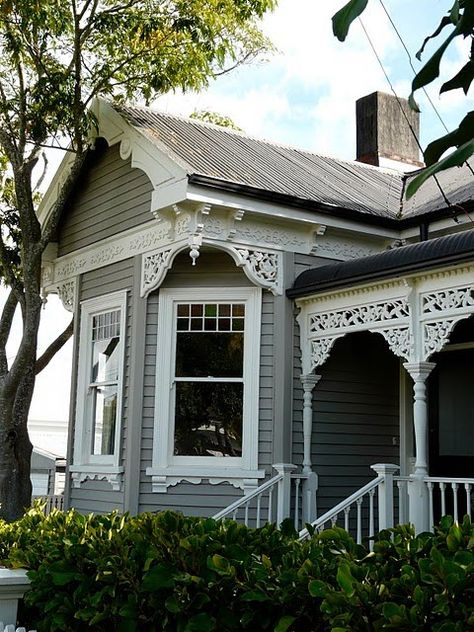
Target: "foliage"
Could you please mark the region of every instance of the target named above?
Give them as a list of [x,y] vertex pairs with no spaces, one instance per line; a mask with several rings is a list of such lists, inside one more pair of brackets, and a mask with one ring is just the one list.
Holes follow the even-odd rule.
[[[258,20],[276,4],[274,0],[59,0],[7,0],[0,4],[0,279],[11,290],[0,317],[0,514],[10,520],[20,516],[31,500],[30,467],[31,446],[26,424],[37,372],[43,369],[72,333],[72,325],[51,344],[41,358],[37,359],[37,337],[42,305],[41,271],[42,255],[49,243],[56,240],[60,217],[92,146],[96,122],[91,105],[95,97],[104,96],[115,101],[149,101],[159,94],[171,90],[198,90],[213,78],[272,49],[258,27]],[[38,204],[36,167],[48,165],[44,150],[50,146],[61,147],[70,154],[69,168],[52,205],[40,223],[36,213]],[[12,362],[6,352],[15,312],[20,307],[24,334]]]
[[260,631],[291,632],[362,632],[384,630],[450,632],[474,630],[474,527],[466,518],[462,526],[445,517],[435,534],[415,535],[410,527],[403,526],[378,534],[371,553],[337,526],[300,543],[288,523],[281,532],[272,525],[253,530],[234,522],[185,517],[177,513],[145,514],[135,517],[114,513],[102,516],[55,512],[46,518],[37,507],[15,524],[0,523],[0,560],[8,566],[28,568],[32,589],[25,595],[32,621],[42,620],[39,630],[78,631],[87,630],[207,632]]
[[191,119],[199,120],[205,122],[237,131],[242,131],[242,129],[236,125],[234,121],[230,117],[212,111],[206,110],[195,110],[190,116]]
[[[470,0],[454,0],[450,10],[442,17],[436,30],[426,38],[416,56],[420,60],[428,41],[442,39],[436,50],[417,73],[412,82],[412,92],[409,98],[410,106],[419,112],[419,109],[414,97],[415,92],[436,80],[440,74],[440,67],[443,57],[448,49],[456,40],[470,38],[470,52],[464,65],[454,76],[443,82],[440,93],[461,89],[466,95],[474,78],[474,62],[472,58],[474,51],[474,3]],[[423,153],[428,169],[412,180],[407,189],[407,199],[414,194],[426,179],[440,171],[455,166],[461,166],[474,152],[474,112],[470,111],[463,119],[457,129],[430,143]],[[333,32],[340,41],[346,40],[350,25],[364,12],[369,0],[351,0],[333,16]],[[451,148],[456,148],[446,159],[440,160],[444,153]]]

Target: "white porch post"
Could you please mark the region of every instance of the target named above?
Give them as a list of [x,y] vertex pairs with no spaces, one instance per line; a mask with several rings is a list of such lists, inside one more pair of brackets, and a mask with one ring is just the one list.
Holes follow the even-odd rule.
[[399,469],[399,466],[394,464],[385,464],[379,463],[371,466],[379,478],[384,478],[378,487],[378,511],[379,515],[378,526],[379,530],[391,528],[394,526],[394,506],[393,491],[394,483],[393,478],[395,474]]
[[282,479],[278,483],[277,514],[277,526],[280,526],[283,520],[290,517],[291,503],[291,474],[297,467],[291,464],[282,463],[273,465],[273,467],[278,473],[282,475]]
[[408,486],[409,500],[409,517],[417,532],[429,530],[428,491],[424,479],[428,474],[428,412],[426,392],[426,380],[436,364],[428,362],[416,362],[414,363],[404,363],[405,368],[414,380],[414,395],[413,414],[415,438],[415,450],[416,456],[415,471]]
[[311,522],[315,520],[317,516],[316,496],[318,485],[318,478],[316,473],[312,471],[311,452],[311,442],[313,418],[313,406],[312,402],[313,390],[316,385],[320,380],[322,376],[311,373],[300,376],[301,382],[303,386],[304,393],[303,400],[303,443],[304,447],[303,462],[303,472],[307,477],[303,484],[303,514],[305,522]]
[[304,444],[303,467],[303,473],[308,474],[312,473],[311,452],[311,441],[313,417],[312,393],[314,388],[321,378],[321,375],[317,375],[310,373],[300,377],[304,392],[303,401],[303,438]]

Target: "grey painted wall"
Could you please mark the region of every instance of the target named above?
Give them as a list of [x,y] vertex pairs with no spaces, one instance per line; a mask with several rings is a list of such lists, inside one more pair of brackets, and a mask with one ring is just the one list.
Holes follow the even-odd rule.
[[[318,515],[332,507],[376,476],[369,466],[378,462],[399,463],[399,360],[391,353],[380,334],[361,333],[348,335],[337,341],[327,362],[315,372],[323,376],[313,391],[312,464],[319,476]],[[302,421],[302,390],[298,379],[295,383],[295,410],[293,440],[295,460],[301,464],[303,452]]]
[[76,188],[76,192],[69,201],[60,226],[58,235],[59,249],[59,257],[151,220],[150,210],[152,186],[147,176],[140,170],[131,168],[130,160],[124,161],[120,158],[118,144],[110,148],[97,150],[97,154],[93,155],[91,168],[86,169]]
[[[152,458],[154,411],[155,401],[154,396],[159,295],[158,291],[151,294],[148,299],[146,325],[143,412],[142,418],[141,465],[139,511],[154,511],[169,508],[176,509],[190,515],[212,515],[229,504],[242,495],[242,491],[226,483],[212,485],[204,481],[198,486],[185,482],[169,488],[166,494],[152,493],[150,477],[146,475],[146,468],[151,466]],[[241,269],[236,267],[232,259],[226,254],[213,250],[203,250],[195,266],[192,265],[187,251],[178,255],[164,282],[163,287],[215,287],[250,286],[250,282]],[[261,364],[260,387],[260,405],[259,420],[254,421],[259,424],[259,467],[270,473],[272,461],[273,391],[273,295],[264,291],[262,299]]]
[[[125,348],[124,385],[122,405],[121,438],[122,464],[124,460],[128,428],[128,387],[130,376],[131,340],[132,314],[132,298],[134,282],[134,259],[128,259],[82,275],[79,294],[79,302],[118,291],[127,290],[127,310]],[[124,510],[124,498],[123,491],[113,491],[111,486],[107,481],[93,480],[87,480],[78,488],[69,486],[69,505],[84,513],[92,511],[99,512],[106,512],[115,509]],[[80,315],[80,307],[76,317]],[[74,427],[75,421],[74,417],[72,421]],[[73,439],[71,447],[73,450]],[[79,326],[76,331],[79,332]]]

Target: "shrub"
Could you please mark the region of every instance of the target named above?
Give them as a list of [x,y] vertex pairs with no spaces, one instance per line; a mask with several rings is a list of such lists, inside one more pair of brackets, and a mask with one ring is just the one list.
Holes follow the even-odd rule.
[[467,519],[460,525],[445,517],[435,534],[415,535],[410,527],[403,526],[378,534],[372,552],[354,542],[343,529],[332,528],[301,543],[288,525],[280,531],[271,525],[252,530],[234,522],[185,517],[178,513],[144,514],[134,518],[113,513],[103,516],[56,512],[46,517],[36,508],[14,524],[0,523],[0,557],[7,566],[28,568],[32,589],[24,596],[31,620],[42,631],[96,631],[231,632],[235,631],[316,632],[362,632],[384,630],[450,632],[474,630],[474,528]]

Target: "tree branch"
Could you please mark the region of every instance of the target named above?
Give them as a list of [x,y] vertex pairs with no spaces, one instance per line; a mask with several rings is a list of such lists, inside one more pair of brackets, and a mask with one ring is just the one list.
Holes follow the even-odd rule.
[[37,360],[35,364],[35,375],[38,375],[49,363],[58,351],[63,347],[73,334],[74,324],[74,317],[64,331],[54,340]]
[[6,352],[6,346],[18,302],[18,299],[14,291],[11,289],[4,306],[0,322],[0,375],[3,376],[8,372],[8,364]]

